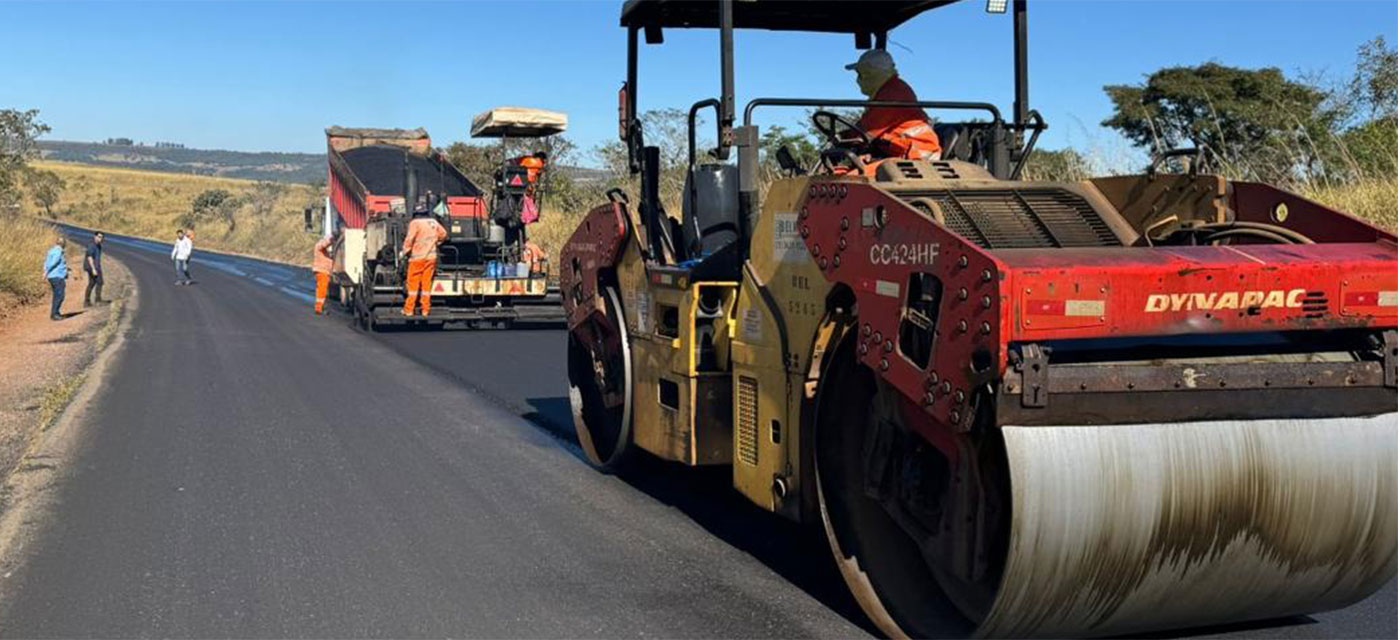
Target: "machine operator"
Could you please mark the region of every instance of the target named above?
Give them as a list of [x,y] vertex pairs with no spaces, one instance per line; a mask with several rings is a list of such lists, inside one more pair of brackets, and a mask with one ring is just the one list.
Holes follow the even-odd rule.
[[[911,107],[867,107],[858,123],[859,127],[867,133],[873,142],[873,154],[877,157],[922,160],[935,160],[941,157],[941,145],[927,115],[921,108]],[[857,71],[857,82],[862,93],[874,101],[917,102],[917,98],[912,88],[899,77],[892,56],[884,49],[871,49],[845,69]]]
[[547,151],[539,151],[532,154],[518,157],[511,160],[517,165],[525,168],[527,172],[526,179],[527,184],[526,191],[522,204],[522,211],[521,220],[523,224],[531,224],[537,221],[539,217],[539,211],[535,197],[537,186],[541,176],[545,172],[548,159]]

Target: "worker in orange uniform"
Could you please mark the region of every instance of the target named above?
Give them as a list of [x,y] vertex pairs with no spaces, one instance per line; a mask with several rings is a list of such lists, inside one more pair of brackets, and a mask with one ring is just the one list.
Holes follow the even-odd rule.
[[315,277],[316,285],[314,310],[316,315],[323,315],[325,302],[329,288],[333,263],[333,253],[336,240],[336,236],[326,236],[316,243],[313,249],[312,269]]
[[[867,107],[858,123],[859,127],[871,137],[874,154],[880,157],[922,160],[937,160],[941,155],[941,145],[927,115],[921,108],[911,107]],[[874,101],[916,102],[917,98],[912,88],[899,77],[892,56],[884,49],[873,49],[864,53],[857,62],[847,65],[846,69],[856,71],[858,84],[862,93]]]
[[522,255],[522,262],[529,264],[530,273],[535,274],[544,273],[546,254],[538,245],[531,241],[527,240],[524,244]]
[[539,212],[535,196],[537,185],[546,168],[548,156],[546,151],[538,151],[533,154],[515,158],[514,162],[527,170],[527,185],[522,208],[521,220],[523,224],[531,224],[537,221],[539,217]]
[[429,213],[427,207],[415,208],[412,219],[409,224],[400,256],[408,258],[406,301],[403,308],[403,316],[412,316],[416,302],[421,298],[422,316],[428,316],[431,308],[431,288],[437,264],[437,248],[447,237],[447,231]]
[[546,151],[538,151],[533,154],[516,158],[515,161],[518,165],[527,169],[527,180],[529,192],[533,193],[534,189],[545,169],[548,157]]

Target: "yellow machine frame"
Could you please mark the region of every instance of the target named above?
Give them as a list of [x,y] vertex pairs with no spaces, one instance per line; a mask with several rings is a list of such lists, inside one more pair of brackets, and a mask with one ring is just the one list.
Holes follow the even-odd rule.
[[[758,506],[796,520],[804,518],[803,502],[814,508],[815,496],[801,490],[807,481],[803,420],[811,420],[822,357],[840,327],[825,306],[831,287],[805,249],[796,229],[796,205],[808,187],[809,177],[780,180],[770,187],[751,245],[751,252],[740,282],[691,282],[667,272],[648,271],[642,253],[642,239],[633,233],[616,270],[631,345],[634,377],[632,442],[639,447],[662,458],[691,465],[732,464],[734,487]],[[713,328],[717,368],[706,372],[697,360],[698,335]],[[701,297],[712,290],[720,290],[722,313],[713,318],[700,312]],[[633,211],[633,229],[643,228]],[[784,300],[784,308],[775,308],[776,300]],[[674,327],[666,317],[675,312]]]

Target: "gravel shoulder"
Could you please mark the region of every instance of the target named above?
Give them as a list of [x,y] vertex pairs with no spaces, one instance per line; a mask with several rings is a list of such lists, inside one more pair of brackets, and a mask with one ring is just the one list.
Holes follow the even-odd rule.
[[103,291],[107,302],[84,308],[82,298],[87,276],[77,272],[68,284],[68,294],[62,310],[65,320],[54,322],[48,318],[48,301],[14,309],[0,328],[0,424],[0,565],[5,561],[9,538],[6,522],[26,496],[24,476],[54,468],[38,453],[70,407],[80,402],[87,387],[100,385],[100,376],[92,375],[100,356],[111,351],[121,323],[135,306],[136,284],[126,266],[109,256],[105,262],[107,280]]

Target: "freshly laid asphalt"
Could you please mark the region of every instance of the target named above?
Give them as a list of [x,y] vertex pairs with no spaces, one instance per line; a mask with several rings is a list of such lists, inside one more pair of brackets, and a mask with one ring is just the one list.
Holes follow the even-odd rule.
[[[92,418],[50,517],[39,525],[15,573],[0,580],[0,635],[8,637],[384,637],[463,636],[518,637],[852,637],[869,632],[846,592],[819,534],[754,509],[729,489],[723,470],[693,470],[651,461],[626,478],[598,474],[583,462],[573,441],[563,368],[564,338],[561,330],[357,332],[344,314],[313,318],[306,270],[243,258],[197,253],[192,266],[197,285],[174,286],[168,246],[109,236],[108,255],[124,262],[139,282],[141,301],[122,353],[87,414]],[[1394,581],[1373,597],[1341,611],[1191,633],[1224,637],[1395,638],[1397,592]]]

